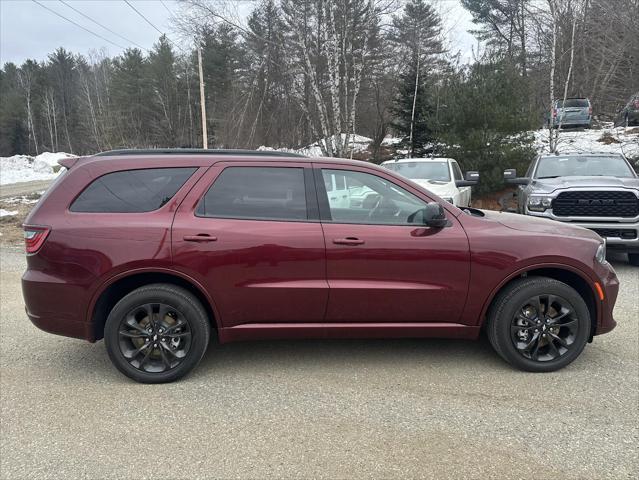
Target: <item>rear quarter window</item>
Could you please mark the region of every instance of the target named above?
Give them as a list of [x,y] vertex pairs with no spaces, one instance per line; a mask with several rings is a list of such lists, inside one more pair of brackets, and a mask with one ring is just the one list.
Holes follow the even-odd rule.
[[168,202],[198,168],[181,168],[163,168],[120,171],[106,174],[96,179],[87,187],[82,192],[71,205],[70,210],[74,212],[113,213],[134,213],[149,212],[158,209]]

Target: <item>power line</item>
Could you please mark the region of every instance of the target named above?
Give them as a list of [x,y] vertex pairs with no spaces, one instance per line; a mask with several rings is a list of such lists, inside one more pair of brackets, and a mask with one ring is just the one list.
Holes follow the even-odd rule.
[[139,11],[127,0],[123,1],[132,9],[142,18],[153,28],[157,31],[162,35],[164,35],[164,33],[160,30],[152,23]]
[[131,40],[126,38],[114,31],[82,12],[63,0],[59,0],[60,2],[79,14],[97,25],[113,34],[129,43],[134,45],[144,50],[148,50],[146,48]]
[[40,2],[36,0],[31,0],[35,3],[59,17],[63,19],[89,33],[117,47],[123,49],[127,48],[114,42],[102,36],[66,17],[52,9],[44,5]]
[[173,16],[173,14],[169,8],[168,7],[163,0],[160,0],[161,3],[170,15],[171,16]]
[[[137,9],[127,0],[122,0],[132,9],[162,36],[164,36],[170,44],[177,48],[184,53],[186,53],[184,49],[171,40],[167,35],[158,28],[145,16]],[[162,4],[168,9],[166,5]]]

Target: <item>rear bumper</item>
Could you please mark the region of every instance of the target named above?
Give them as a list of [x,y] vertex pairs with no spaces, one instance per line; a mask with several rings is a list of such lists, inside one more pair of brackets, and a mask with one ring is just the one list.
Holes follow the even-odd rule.
[[85,296],[83,289],[77,286],[61,282],[56,277],[50,276],[42,272],[27,270],[22,278],[22,290],[25,303],[25,310],[28,318],[36,327],[47,332],[64,336],[78,338],[94,342],[92,325],[84,320],[83,300]]
[[[586,118],[564,118],[561,124],[562,127],[581,126],[591,126],[591,117]],[[553,126],[559,126],[559,120],[556,118],[553,122]]]

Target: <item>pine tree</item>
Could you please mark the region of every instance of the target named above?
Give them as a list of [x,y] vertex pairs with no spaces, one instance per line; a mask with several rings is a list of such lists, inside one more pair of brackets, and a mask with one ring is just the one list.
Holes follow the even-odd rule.
[[422,0],[411,0],[406,5],[402,14],[393,18],[393,27],[390,38],[395,44],[404,64],[400,75],[397,96],[393,112],[396,118],[393,126],[404,138],[404,142],[408,147],[410,156],[423,153],[427,143],[432,140],[433,127],[431,118],[434,108],[431,93],[432,83],[427,72],[432,72],[437,61],[437,55],[443,52],[441,40],[441,20],[433,8]]

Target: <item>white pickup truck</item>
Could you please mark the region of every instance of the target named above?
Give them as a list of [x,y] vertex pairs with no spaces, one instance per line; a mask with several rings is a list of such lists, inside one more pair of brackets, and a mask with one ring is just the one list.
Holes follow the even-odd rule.
[[395,160],[383,162],[382,166],[398,173],[404,176],[458,207],[469,207],[471,202],[471,186],[477,184],[480,173],[473,171],[466,172],[466,178],[463,177],[462,172],[456,160],[449,158],[414,158]]

